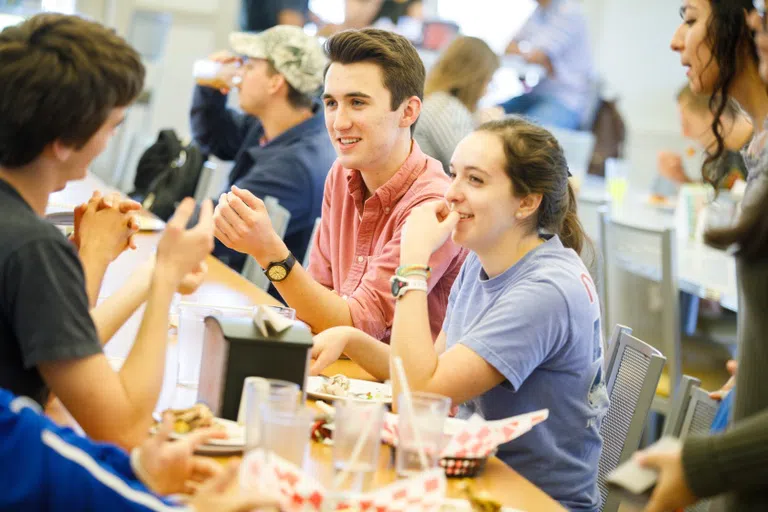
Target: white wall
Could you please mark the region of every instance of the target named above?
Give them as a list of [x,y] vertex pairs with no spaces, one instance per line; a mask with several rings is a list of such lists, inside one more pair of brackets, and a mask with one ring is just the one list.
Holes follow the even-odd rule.
[[639,2],[628,0],[584,0],[584,7],[589,17],[598,69],[611,88],[619,96],[619,106],[628,128],[628,155],[633,167],[632,182],[639,186],[647,186],[654,174],[656,153],[661,149],[682,149],[684,143],[680,134],[674,98],[677,90],[686,80],[678,55],[670,50],[669,45],[673,33],[680,21],[678,13],[679,2],[667,0],[646,0]]

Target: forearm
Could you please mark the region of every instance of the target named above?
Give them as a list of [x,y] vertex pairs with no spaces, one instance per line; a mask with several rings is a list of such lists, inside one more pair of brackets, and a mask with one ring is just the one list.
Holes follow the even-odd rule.
[[227,109],[226,104],[227,96],[217,90],[201,86],[196,86],[193,97],[193,102],[190,114],[190,121],[193,138],[205,152],[211,153],[223,160],[233,160],[242,143],[242,123],[240,117]]
[[[351,314],[347,301],[314,280],[310,274],[297,262],[286,279],[280,282],[273,283],[281,296],[289,306],[296,310],[297,317],[309,325],[315,334],[332,327],[353,325]],[[265,268],[273,261],[281,261],[288,257],[289,251],[281,240],[280,244],[267,254],[261,255],[257,260],[261,267]]]
[[704,498],[725,492],[758,490],[765,488],[765,483],[768,479],[768,410],[735,424],[726,433],[719,435],[687,439],[683,448],[683,465],[689,486],[697,497]]
[[122,288],[90,311],[102,345],[106,344],[147,298],[151,282],[153,263],[148,262],[137,270]]
[[554,70],[551,61],[548,55],[543,51],[538,49],[534,49],[534,50],[523,55],[524,59],[529,63],[539,65],[545,68],[548,75],[554,75]]
[[304,26],[305,20],[304,15],[299,11],[291,9],[284,9],[279,12],[278,17],[278,25],[292,25],[302,27]]
[[345,348],[344,353],[353,361],[358,364],[366,371],[380,381],[384,381],[390,379],[390,346],[357,329],[350,328],[350,338]]
[[102,251],[92,250],[90,246],[83,244],[79,251],[79,256],[84,270],[86,286],[86,290],[90,307],[92,308],[96,305],[105,273],[110,263],[109,258],[105,257]]
[[[401,357],[409,385],[412,390],[421,390],[425,389],[436,372],[438,359],[434,346],[429,321],[427,294],[420,290],[413,290],[407,292],[397,300],[390,343],[392,360],[396,357]],[[404,247],[401,253],[401,264],[414,265],[427,265],[429,261],[429,255],[423,255],[414,254]],[[399,379],[393,379],[393,396],[398,396],[400,389]],[[411,277],[416,280],[421,277]]]
[[119,374],[124,390],[140,421],[149,423],[163,383],[167,345],[167,338],[169,307],[177,284],[158,269],[154,272],[144,315],[134,345]]

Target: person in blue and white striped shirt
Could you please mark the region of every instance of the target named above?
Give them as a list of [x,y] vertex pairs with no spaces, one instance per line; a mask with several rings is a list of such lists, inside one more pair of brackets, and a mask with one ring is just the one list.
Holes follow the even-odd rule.
[[544,125],[573,129],[577,129],[584,119],[594,96],[594,67],[588,32],[587,21],[580,4],[574,0],[537,0],[539,5],[508,46],[506,53],[520,55],[529,62],[543,66],[548,74],[528,93],[511,99],[501,105],[505,112],[523,114]]

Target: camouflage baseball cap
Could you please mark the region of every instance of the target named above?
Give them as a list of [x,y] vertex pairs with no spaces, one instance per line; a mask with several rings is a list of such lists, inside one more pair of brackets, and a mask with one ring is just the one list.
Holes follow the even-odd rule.
[[284,76],[288,83],[298,91],[304,94],[311,94],[317,91],[323,83],[323,73],[327,61],[320,43],[315,37],[308,35],[299,27],[284,25],[280,25],[259,33],[230,33],[230,44],[235,52],[249,57],[269,60],[277,71]]

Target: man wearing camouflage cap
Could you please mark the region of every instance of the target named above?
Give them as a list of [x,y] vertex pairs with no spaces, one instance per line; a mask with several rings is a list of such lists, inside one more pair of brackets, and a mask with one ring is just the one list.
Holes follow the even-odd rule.
[[[236,55],[225,52],[217,52],[210,59],[227,64],[240,63],[236,76],[241,112],[226,108],[228,90],[198,85],[195,90],[191,113],[192,132],[197,143],[207,152],[221,159],[234,161],[227,188],[218,201],[226,201],[226,194],[233,186],[248,190],[260,198],[273,197],[292,214],[284,239],[285,243],[300,262],[306,252],[315,220],[321,213],[325,178],[336,156],[325,129],[322,105],[314,98],[322,84],[326,58],[317,39],[306,34],[298,27],[282,25],[257,34],[232,33],[229,41]],[[217,240],[214,255],[239,272],[243,268],[246,256],[230,249]]]

